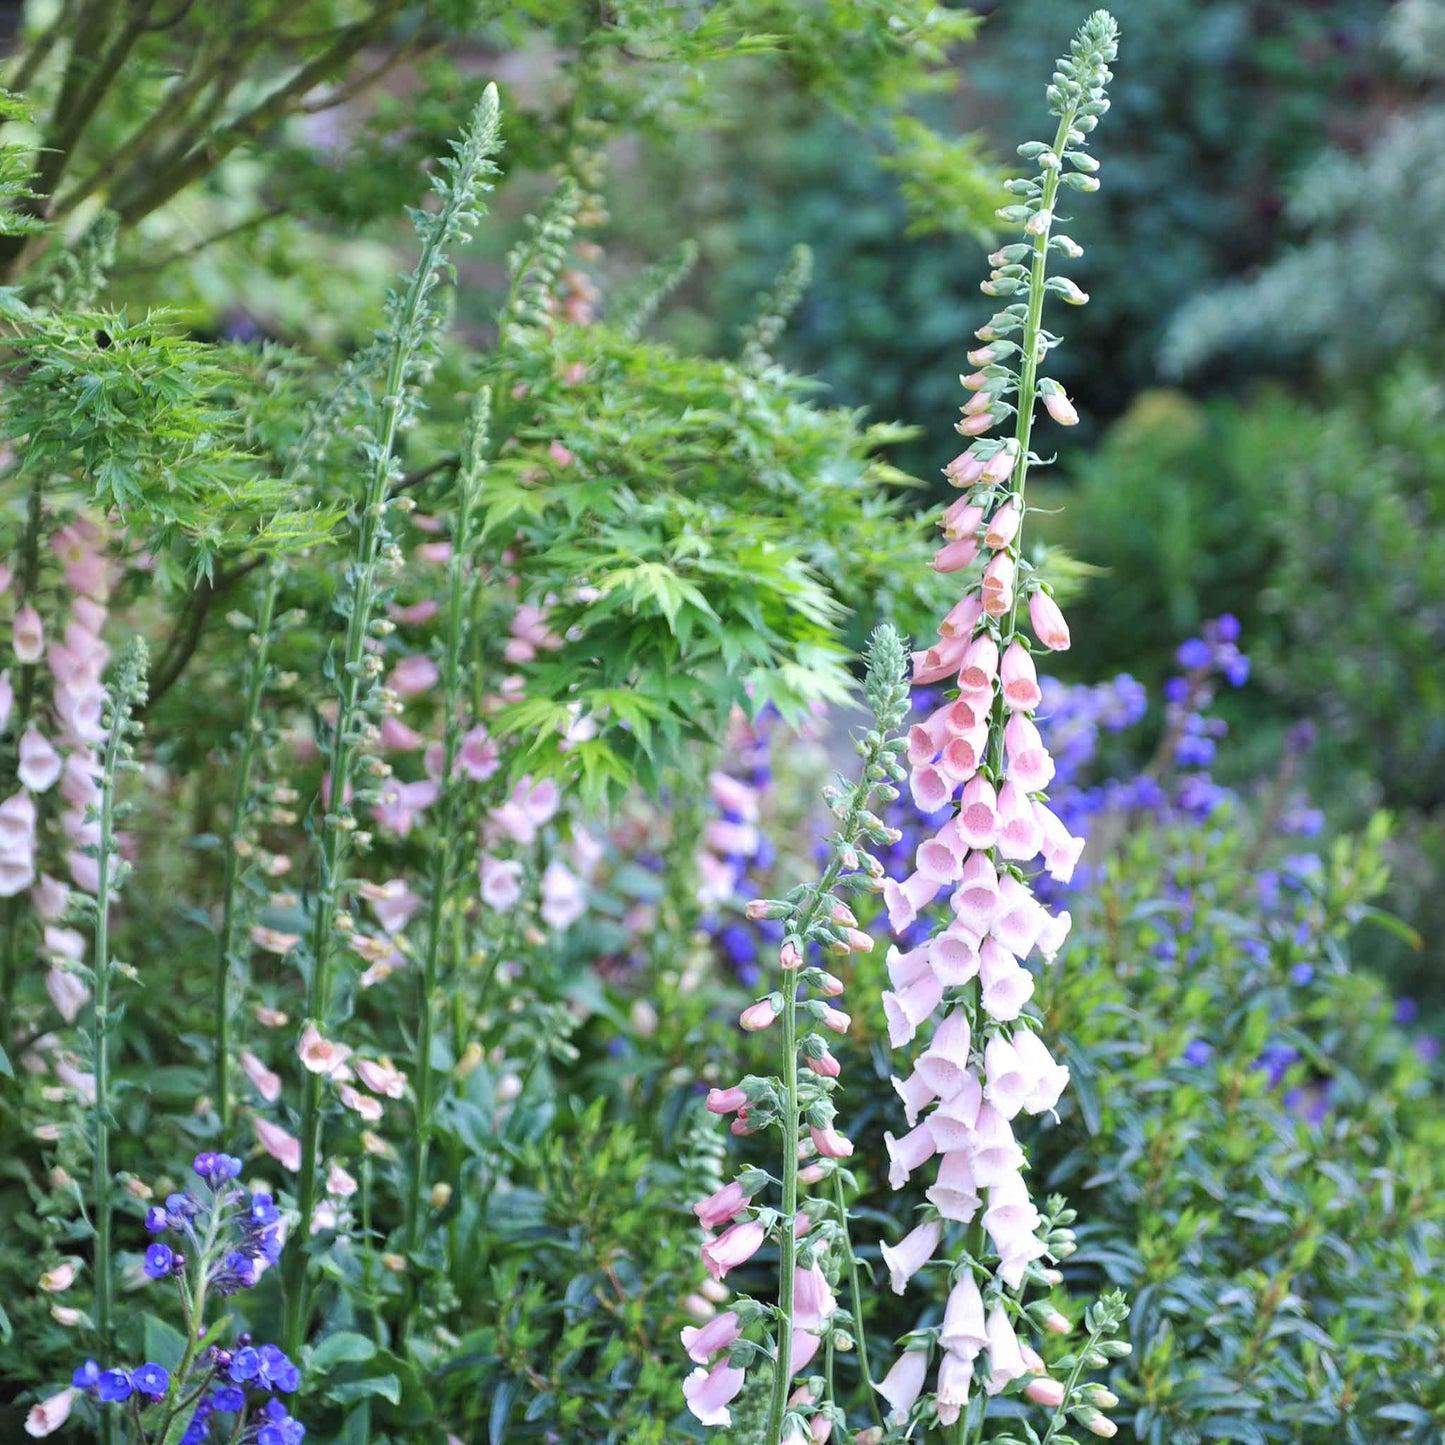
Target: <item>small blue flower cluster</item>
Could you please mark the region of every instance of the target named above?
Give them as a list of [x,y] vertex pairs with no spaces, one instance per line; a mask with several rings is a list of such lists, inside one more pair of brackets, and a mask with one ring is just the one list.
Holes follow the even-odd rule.
[[[255,1285],[265,1265],[278,1262],[282,1246],[280,1213],[269,1193],[250,1194],[243,1189],[230,1187],[239,1176],[243,1164],[235,1156],[203,1152],[195,1157],[193,1171],[211,1190],[208,1201],[190,1192],[169,1194],[163,1207],[154,1205],[146,1214],[146,1229],[156,1235],[172,1232],[183,1234],[195,1249],[201,1248],[197,1222],[222,1210],[229,1216],[224,1223],[234,1231],[233,1246],[213,1264],[208,1286],[213,1293],[224,1297]],[[164,1279],[184,1268],[185,1256],[160,1240],[146,1248],[144,1271],[151,1279]]]
[[89,1359],[73,1372],[71,1384],[75,1389],[93,1393],[102,1403],[123,1403],[136,1394],[149,1401],[159,1400],[169,1392],[171,1381],[169,1372],[157,1363],[147,1362],[133,1370],[122,1367],[102,1371],[95,1360]]
[[[151,1235],[180,1235],[186,1253],[157,1237],[145,1249],[143,1272],[157,1282],[205,1269],[207,1293],[225,1297],[256,1284],[265,1265],[277,1263],[282,1249],[282,1217],[269,1193],[251,1193],[236,1184],[243,1166],[239,1157],[207,1151],[196,1155],[192,1170],[205,1188],[169,1194],[163,1204],[148,1208],[144,1222]],[[249,1336],[240,1335],[231,1351],[210,1346],[197,1357],[191,1378],[177,1381],[183,1395],[194,1386],[197,1371],[212,1383],[199,1400],[181,1438],[181,1445],[203,1445],[216,1439],[240,1445],[299,1445],[307,1432],[275,1395],[293,1393],[301,1383],[298,1369],[277,1345],[253,1345]],[[137,1395],[154,1402],[171,1391],[171,1374],[157,1363],[102,1371],[93,1359],[74,1372],[72,1383],[104,1403],[122,1403]],[[211,1428],[216,1415],[234,1418],[216,1433]],[[246,1419],[251,1404],[256,1413]]]
[[[210,1349],[202,1354],[202,1362],[220,1381],[198,1403],[179,1445],[205,1445],[214,1440],[240,1440],[250,1445],[301,1445],[307,1432],[276,1395],[294,1392],[301,1382],[298,1369],[279,1347],[269,1344],[253,1346],[244,1334],[233,1351]],[[237,1433],[235,1426],[223,1426],[217,1434],[211,1429],[218,1415],[243,1416],[251,1396],[262,1401],[250,1424]]]

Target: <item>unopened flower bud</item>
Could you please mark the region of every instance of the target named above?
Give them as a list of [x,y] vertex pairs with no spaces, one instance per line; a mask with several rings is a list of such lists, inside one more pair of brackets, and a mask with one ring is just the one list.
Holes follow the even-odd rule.
[[403,1255],[388,1252],[380,1255],[381,1263],[385,1269],[395,1274],[405,1273],[407,1269],[407,1261]]
[[1049,1332],[1060,1335],[1066,1335],[1071,1331],[1072,1326],[1069,1320],[1057,1311],[1051,1311],[1044,1321],[1044,1328]]
[[771,1026],[778,1017],[778,1012],[771,997],[755,1003],[742,1011],[739,1021],[742,1028],[747,1031],[761,1031]]
[[1062,1382],[1048,1377],[1032,1379],[1025,1388],[1025,1396],[1033,1402],[1051,1408],[1056,1408],[1064,1402],[1065,1390]]
[[453,1190],[451,1185],[444,1181],[439,1181],[433,1187],[430,1193],[430,1201],[432,1209],[441,1210],[447,1207],[452,1197]]

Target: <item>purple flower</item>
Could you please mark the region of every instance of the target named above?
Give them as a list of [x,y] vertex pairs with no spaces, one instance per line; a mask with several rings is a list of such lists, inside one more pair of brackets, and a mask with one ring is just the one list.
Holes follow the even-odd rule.
[[171,1227],[171,1222],[165,1209],[158,1206],[152,1206],[146,1210],[145,1221],[145,1227],[149,1233],[161,1233]]
[[193,1162],[194,1172],[214,1188],[238,1178],[243,1165],[239,1158],[221,1153],[206,1152],[198,1153]]
[[93,1359],[88,1359],[73,1372],[71,1384],[74,1388],[82,1390],[91,1390],[97,1388],[101,1374],[97,1362]]
[[1294,966],[1290,971],[1290,978],[1296,985],[1305,986],[1312,982],[1315,970],[1310,963],[1301,963]]
[[1414,999],[1407,996],[1402,996],[1397,1000],[1393,1015],[1394,1022],[1401,1027],[1408,1026],[1417,1020],[1419,1013],[1419,1008],[1417,1003]]
[[168,1277],[174,1272],[175,1260],[174,1251],[167,1245],[157,1242],[148,1246],[145,1252],[143,1269],[147,1277],[153,1280],[160,1280]]
[[1225,613],[1213,622],[1212,627],[1214,635],[1219,641],[1229,643],[1236,643],[1241,635],[1241,627],[1237,617],[1229,613]]
[[1213,1046],[1203,1039],[1196,1039],[1189,1044],[1184,1051],[1183,1055],[1184,1061],[1194,1067],[1202,1067],[1210,1061],[1213,1053]]
[[234,1414],[244,1409],[245,1403],[245,1393],[239,1386],[222,1384],[212,1391],[209,1397],[210,1408],[219,1412]]

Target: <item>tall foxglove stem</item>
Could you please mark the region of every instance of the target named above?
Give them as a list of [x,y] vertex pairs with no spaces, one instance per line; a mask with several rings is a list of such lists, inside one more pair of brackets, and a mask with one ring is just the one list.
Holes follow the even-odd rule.
[[232,1047],[231,1026],[233,1013],[232,978],[238,963],[238,933],[242,925],[239,886],[245,860],[246,824],[252,803],[251,779],[262,732],[260,712],[268,670],[268,659],[281,572],[273,566],[263,589],[259,614],[249,636],[244,711],[236,743],[237,748],[225,866],[222,921],[217,942],[214,989],[215,1037],[214,1083],[217,1108],[223,1131],[229,1126],[232,1117],[230,1071]]
[[[113,1197],[109,1148],[112,1119],[110,1099],[110,979],[115,966],[110,956],[109,913],[111,898],[123,879],[125,864],[119,859],[115,828],[117,813],[116,792],[120,774],[129,766],[133,711],[145,702],[147,652],[143,641],[137,637],[130,645],[109,699],[108,729],[99,784],[97,860],[98,876],[95,903],[90,1041],[95,1079],[95,1101],[92,1111],[92,1209],[95,1321],[98,1354],[105,1359],[112,1357],[114,1341],[112,1238]],[[113,1429],[109,1411],[100,1412],[100,1439],[108,1445]]]
[[[730,1225],[703,1247],[703,1260],[716,1279],[749,1257],[770,1234],[777,1240],[780,1274],[776,1305],[744,1299],[701,1331],[684,1330],[684,1347],[699,1365],[683,1386],[689,1409],[706,1425],[729,1425],[728,1403],[743,1386],[743,1364],[768,1348],[743,1337],[749,1325],[771,1320],[774,1340],[769,1410],[762,1445],[774,1445],[808,1427],[805,1412],[820,1413],[812,1397],[788,1405],[789,1382],[818,1347],[832,1340],[835,1299],[820,1262],[853,1264],[843,1209],[833,1221],[830,1205],[809,1217],[806,1241],[797,1232],[801,1184],[821,1183],[854,1148],[834,1127],[836,1109],[831,1097],[840,1068],[817,1027],[845,1033],[849,1017],[833,1005],[844,984],[819,966],[806,966],[807,952],[815,946],[840,957],[873,948],[838,893],[871,889],[883,878],[883,865],[865,850],[868,845],[895,842],[898,835],[869,810],[874,798],[896,799],[895,783],[907,775],[897,757],[906,745],[892,736],[907,710],[906,655],[902,638],[886,625],[875,632],[869,646],[867,694],[877,724],[856,742],[863,768],[857,784],[828,787],[823,794],[839,827],[828,841],[832,856],[818,883],[795,888],[784,900],[755,900],[748,905],[749,917],[781,921],[784,937],[779,956],[783,986],[744,1011],[741,1022],[750,1031],[782,1024],[781,1078],[748,1077],[732,1089],[712,1090],[706,1107],[718,1114],[736,1113],[735,1134],[777,1125],[782,1136],[779,1180],[751,1168],[694,1209],[708,1232]],[[778,1208],[755,1206],[752,1199],[773,1181],[779,1184]]]
[[462,722],[467,680],[466,672],[474,574],[470,556],[474,518],[479,500],[489,438],[490,391],[482,390],[470,416],[457,479],[458,498],[449,563],[447,647],[442,680],[443,726],[441,784],[436,841],[432,852],[428,928],[424,955],[418,974],[418,1030],[414,1075],[416,1090],[416,1154],[405,1220],[404,1239],[407,1252],[415,1250],[433,1130],[437,1076],[432,1057],[439,1005],[437,997],[447,904],[452,888],[459,842],[459,799],[454,777],[463,736]]
[[[329,801],[322,823],[318,881],[314,899],[306,999],[307,1018],[321,1027],[330,1013],[337,914],[342,906],[356,823],[348,794],[362,749],[376,671],[368,652],[375,607],[399,560],[385,522],[401,472],[397,438],[415,414],[414,390],[429,370],[441,317],[433,297],[447,269],[449,248],[468,238],[468,228],[479,218],[478,201],[494,168],[490,158],[499,145],[499,103],[496,88],[489,85],[434,187],[444,200],[436,215],[416,214],[423,249],[404,293],[388,299],[388,359],[379,402],[379,417],[366,451],[372,468],[354,516],[356,544],[345,596],[348,624],[342,657],[335,674],[337,711],[328,755]],[[305,1247],[316,1208],[323,1119],[320,1077],[307,1070],[303,1080],[301,1136],[302,1155],[297,1197],[299,1224],[284,1264],[285,1338],[293,1354],[304,1339],[307,1319]]]
[[[909,735],[910,787],[923,812],[949,811],[948,822],[918,847],[913,875],[885,887],[890,923],[901,934],[943,889],[950,892],[952,919],[926,943],[888,958],[892,989],[883,996],[892,1046],[901,1049],[942,1009],[942,1016],[908,1078],[895,1080],[911,1128],[901,1138],[887,1137],[895,1189],[936,1156],[937,1180],[926,1192],[931,1212],[902,1242],[883,1248],[896,1293],[932,1260],[949,1225],[966,1227],[965,1248],[949,1269],[949,1298],[942,1322],[916,1330],[880,1387],[900,1428],[938,1428],[960,1445],[984,1429],[988,1398],[1012,1389],[1042,1404],[1061,1392],[1058,1382],[1027,1379],[1043,1366],[1027,1337],[1035,1330],[1068,1332],[1068,1322],[1044,1301],[1026,1303],[1028,1285],[1050,1288],[1059,1278],[1037,1261],[1062,1259],[1075,1247],[1062,1200],[1041,1213],[1028,1196],[1025,1153],[1012,1132],[1017,1115],[1051,1113],[1068,1079],[1024,1011],[1036,985],[1024,962],[1036,952],[1051,963],[1068,935],[1069,915],[1050,916],[1034,896],[1026,868],[1038,858],[1056,880],[1068,881],[1082,848],[1044,801],[1055,767],[1032,719],[1041,699],[1033,652],[1068,648],[1070,632],[1049,591],[1022,553],[1029,468],[1043,463],[1031,450],[1035,408],[1041,402],[1056,423],[1073,426],[1078,416],[1058,382],[1040,376],[1040,365],[1059,340],[1042,326],[1046,293],[1078,306],[1089,299],[1072,280],[1048,275],[1049,255],[1078,256],[1082,248],[1052,230],[1060,190],[1096,191],[1098,163],[1085,147],[1102,113],[1118,36],[1112,17],[1099,10],[1080,30],[1047,91],[1057,126],[1053,142],[1029,142],[1018,153],[1038,165],[1038,176],[1007,183],[1017,201],[997,213],[1024,236],[994,253],[984,294],[1012,299],[979,330],[958,431],[972,443],[944,472],[965,494],[943,514],[946,543],[933,560],[938,572],[969,574],[957,603],[940,623],[940,641],[915,657],[914,682],[956,684],[948,700]],[[1034,641],[1020,634],[1019,607],[1027,599]],[[932,1395],[922,1390],[935,1351],[939,1360]],[[1007,440],[988,436],[1013,414],[1016,421]]]

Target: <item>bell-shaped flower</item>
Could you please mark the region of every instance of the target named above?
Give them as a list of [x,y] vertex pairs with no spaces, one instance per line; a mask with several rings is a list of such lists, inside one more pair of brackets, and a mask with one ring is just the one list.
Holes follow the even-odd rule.
[[946,1350],[939,1363],[936,1385],[936,1404],[939,1423],[946,1427],[956,1423],[967,1404],[974,1371],[972,1358]]
[[1027,1081],[1028,1087],[1023,1102],[1024,1109],[1031,1114],[1040,1114],[1054,1109],[1069,1079],[1069,1068],[1057,1063],[1042,1040],[1030,1030],[1024,1029],[1016,1032],[1012,1041],[1020,1069]]
[[980,945],[980,977],[982,981],[982,1001],[985,1011],[993,1018],[1001,1022],[1010,1022],[1017,1018],[1034,991],[1034,979],[996,939],[989,937]]
[[935,1220],[930,1220],[916,1227],[896,1245],[881,1244],[880,1252],[890,1275],[890,1282],[894,1293],[902,1295],[908,1281],[932,1258],[941,1238],[941,1225]]
[[931,971],[926,971],[921,977],[902,989],[884,992],[883,999],[891,1046],[897,1048],[910,1041],[915,1035],[918,1026],[933,1013],[943,998],[943,986]]
[[900,1138],[895,1138],[891,1132],[885,1132],[884,1139],[890,1162],[889,1179],[890,1187],[895,1190],[902,1188],[914,1170],[918,1169],[934,1155],[936,1148],[932,1134],[926,1124],[918,1124]]
[[741,1391],[745,1378],[744,1371],[723,1361],[709,1371],[701,1366],[686,1377],[683,1384],[683,1390],[688,1409],[705,1426],[731,1426],[732,1420],[728,1405]]
[[999,671],[1002,695],[1006,708],[1011,712],[1032,712],[1040,705],[1042,698],[1032,657],[1020,641],[1015,639],[1004,654]]
[[956,919],[948,928],[934,937],[928,946],[929,964],[934,974],[945,987],[961,986],[971,981],[979,973],[979,937]]
[[999,826],[997,807],[998,799],[993,785],[983,776],[975,776],[964,787],[958,819],[958,833],[963,842],[971,849],[980,851],[992,847],[996,840]]
[[987,1394],[997,1394],[1009,1384],[1028,1373],[1015,1332],[1002,1305],[996,1305],[989,1313],[987,1321],[987,1346],[990,1372],[985,1384]]
[[681,1340],[687,1354],[698,1364],[706,1365],[712,1356],[724,1349],[728,1349],[740,1338],[742,1331],[738,1315],[731,1310],[714,1317],[701,1327],[684,1327],[681,1332]]
[[978,1284],[971,1266],[966,1266],[958,1281],[951,1290],[946,1305],[939,1342],[948,1350],[971,1360],[987,1343],[984,1306]]
[[1016,784],[1026,793],[1040,792],[1047,787],[1055,775],[1055,766],[1037,728],[1029,717],[1021,712],[1014,712],[1003,730],[1008,779]]
[[896,1361],[876,1388],[891,1407],[888,1418],[891,1423],[900,1425],[904,1423],[921,1393],[927,1375],[928,1353],[925,1349],[908,1350]]
[[920,1112],[936,1099],[937,1095],[922,1077],[915,1071],[905,1080],[893,1075],[890,1082],[904,1104],[906,1120],[910,1128],[914,1127],[917,1123]]
[[935,1032],[928,1048],[919,1058],[916,1070],[943,1100],[951,1099],[962,1087],[968,1072],[971,1036],[967,1015],[961,1007],[949,1012]]
[[1062,613],[1053,598],[1039,589],[1031,595],[1029,603],[1030,620],[1036,637],[1043,646],[1054,651],[1068,650],[1071,640],[1068,625]]
[[925,1191],[925,1196],[944,1219],[964,1224],[971,1222],[980,1208],[982,1201],[972,1174],[971,1164],[966,1152],[956,1151],[944,1155],[934,1184]]

